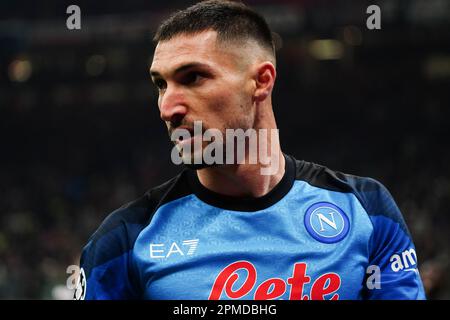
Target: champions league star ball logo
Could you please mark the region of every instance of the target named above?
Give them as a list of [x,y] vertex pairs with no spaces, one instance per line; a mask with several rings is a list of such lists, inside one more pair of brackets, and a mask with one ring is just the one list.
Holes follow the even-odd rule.
[[74,300],[84,300],[85,298],[87,284],[84,270],[81,268],[79,273],[79,277],[77,283],[74,294]]

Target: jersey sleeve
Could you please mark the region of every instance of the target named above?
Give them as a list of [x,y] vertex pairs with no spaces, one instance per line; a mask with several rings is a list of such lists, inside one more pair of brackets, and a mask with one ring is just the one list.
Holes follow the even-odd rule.
[[133,242],[129,235],[133,232],[123,218],[127,213],[125,209],[119,209],[111,214],[91,237],[82,252],[80,263],[80,277],[79,284],[75,292],[75,299],[98,300],[114,300],[139,299],[135,270],[133,264],[132,251]]
[[424,289],[418,269],[418,262],[416,250],[411,236],[400,210],[389,192],[382,184],[375,180],[369,179],[362,188],[361,196],[373,226],[373,231],[369,244],[369,264],[367,268],[364,288],[364,298],[369,299],[411,300],[426,299]]

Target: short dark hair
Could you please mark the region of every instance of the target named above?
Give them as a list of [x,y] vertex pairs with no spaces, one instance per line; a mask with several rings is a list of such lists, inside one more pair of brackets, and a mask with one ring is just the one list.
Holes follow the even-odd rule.
[[209,0],[202,1],[183,10],[177,12],[173,14],[160,25],[153,39],[157,44],[157,42],[169,40],[175,36],[181,34],[195,34],[206,30],[211,29],[217,32],[219,40],[240,40],[253,39],[264,48],[268,49],[275,58],[275,47],[272,33],[264,17],[251,9],[241,2],[225,0]]

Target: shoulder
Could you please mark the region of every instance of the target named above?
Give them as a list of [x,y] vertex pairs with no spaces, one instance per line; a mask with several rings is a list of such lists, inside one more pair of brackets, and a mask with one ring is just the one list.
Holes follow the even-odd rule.
[[359,201],[366,212],[372,220],[376,216],[381,216],[388,219],[393,222],[398,223],[403,230],[407,233],[409,232],[399,209],[391,194],[385,186],[379,181],[373,178],[354,175],[333,170],[325,166],[305,161],[296,160],[296,179],[304,181],[313,186],[333,191],[347,193],[352,193]]
[[372,178],[353,175],[334,170],[322,165],[306,161],[296,160],[296,180],[303,180],[314,186],[338,192],[356,192],[360,193],[373,192],[379,192],[384,189],[386,189],[380,182]]
[[91,252],[96,255],[101,255],[100,260],[104,261],[109,260],[130,250],[139,234],[151,221],[156,210],[165,203],[189,194],[189,190],[183,177],[184,171],[178,175],[167,181],[147,191],[143,196],[124,205],[110,213],[102,222],[95,232],[91,235],[85,248],[95,248],[95,250],[84,250]]

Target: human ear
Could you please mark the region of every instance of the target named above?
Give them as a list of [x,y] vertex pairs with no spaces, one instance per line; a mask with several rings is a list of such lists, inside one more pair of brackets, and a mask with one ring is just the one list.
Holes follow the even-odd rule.
[[271,62],[265,62],[260,64],[256,67],[255,78],[256,87],[254,92],[254,96],[255,100],[260,102],[264,100],[271,95],[275,80],[276,76],[276,70],[274,66]]

